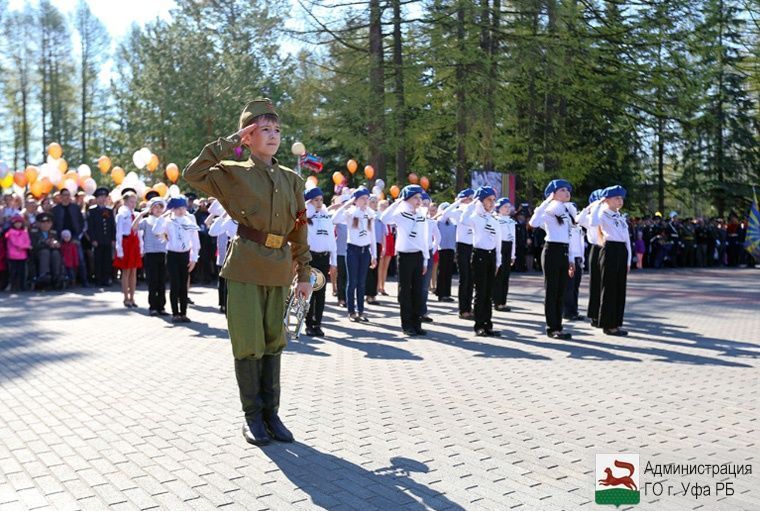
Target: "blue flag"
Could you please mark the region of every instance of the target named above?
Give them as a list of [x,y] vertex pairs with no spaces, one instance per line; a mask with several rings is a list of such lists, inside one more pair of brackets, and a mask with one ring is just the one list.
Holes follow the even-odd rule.
[[760,261],[760,212],[758,208],[758,203],[756,193],[754,196],[754,201],[751,206],[749,214],[749,221],[748,223],[744,248],[758,261]]

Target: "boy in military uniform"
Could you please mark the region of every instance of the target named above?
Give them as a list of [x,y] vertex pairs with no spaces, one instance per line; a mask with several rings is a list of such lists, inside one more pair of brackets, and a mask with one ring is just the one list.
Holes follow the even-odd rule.
[[113,250],[115,246],[115,224],[113,211],[105,205],[109,192],[108,188],[98,187],[94,193],[96,204],[88,208],[87,215],[87,233],[94,249],[94,274],[97,284],[101,286],[111,286],[113,256]]
[[[232,219],[238,223],[237,236],[232,240],[221,273],[228,283],[227,318],[242,408],[245,415],[243,433],[246,441],[255,445],[269,444],[270,438],[291,443],[294,437],[278,417],[280,386],[280,358],[286,343],[283,318],[295,263],[298,284],[295,293],[305,298],[311,290],[309,264],[311,260],[307,238],[304,198],[304,181],[297,173],[279,165],[274,157],[280,145],[279,118],[270,99],[258,99],[247,104],[240,116],[238,133],[206,145],[198,157],[189,163],[182,174],[187,182],[207,195],[216,197]],[[241,145],[250,149],[250,159],[243,161],[236,161]]]

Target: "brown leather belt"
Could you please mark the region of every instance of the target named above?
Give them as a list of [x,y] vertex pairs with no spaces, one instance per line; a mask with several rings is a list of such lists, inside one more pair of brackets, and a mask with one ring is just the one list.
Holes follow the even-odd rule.
[[238,224],[237,233],[244,238],[267,247],[268,248],[277,249],[282,248],[285,244],[285,240],[284,236],[272,234],[268,234],[242,224]]

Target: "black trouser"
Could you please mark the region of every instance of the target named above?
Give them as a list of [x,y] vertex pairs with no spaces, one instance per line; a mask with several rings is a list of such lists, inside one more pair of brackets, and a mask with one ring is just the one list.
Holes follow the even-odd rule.
[[[219,275],[218,276],[218,306],[226,308],[227,298],[227,286],[226,279]],[[221,272],[221,267],[217,265],[217,273]]]
[[[326,285],[321,290],[312,292],[309,310],[306,319],[306,326],[310,328],[317,327],[321,325],[325,303]],[[329,275],[330,257],[329,252],[318,253],[316,252],[311,252],[312,259],[310,263],[312,267],[321,271],[326,277]]]
[[493,288],[493,303],[497,306],[506,305],[509,287],[509,282],[511,270],[512,242],[508,241],[504,241],[501,246],[502,262],[501,266],[499,268]]
[[601,247],[595,244],[592,244],[589,251],[589,257],[588,261],[589,271],[589,298],[587,310],[587,317],[592,320],[598,320],[599,314],[599,309],[601,285],[601,272],[599,259]]
[[105,286],[109,285],[111,280],[113,259],[112,254],[112,247],[110,242],[99,243],[97,247],[94,247],[94,277],[98,285]]
[[9,269],[9,278],[12,291],[20,291],[25,290],[26,286],[25,284],[26,276],[26,260],[14,260],[8,259],[7,261]]
[[601,250],[600,255],[601,279],[601,294],[599,320],[599,325],[605,329],[612,329],[622,326],[624,314],[627,278],[628,256],[626,243],[607,241]]
[[471,272],[472,245],[463,243],[457,243],[456,257],[459,276],[458,301],[459,313],[472,312],[473,284]]
[[[370,268],[367,273],[367,277],[365,281],[365,296],[373,298],[377,296],[378,272],[378,265],[376,265],[374,269]],[[382,254],[382,245],[378,243],[376,247],[377,249],[377,254]]]
[[411,253],[398,252],[399,277],[398,294],[398,300],[400,307],[402,329],[407,330],[421,329],[422,300],[423,266],[423,256],[422,252],[409,252]]
[[338,300],[341,302],[346,302],[347,276],[347,270],[346,255],[337,255],[337,290]]
[[575,270],[573,279],[568,278],[567,287],[565,291],[564,306],[563,315],[565,319],[570,319],[578,315],[578,306],[579,290],[581,283],[583,270],[582,257],[575,257]]
[[496,274],[496,250],[485,250],[477,248],[473,250],[471,268],[474,285],[475,294],[474,301],[475,330],[482,329],[492,330],[492,302],[494,278]]
[[143,264],[148,287],[148,292],[149,310],[154,311],[164,311],[166,303],[165,291],[166,269],[166,254],[162,252],[157,253],[146,253],[143,257]]
[[451,285],[454,268],[455,252],[453,249],[438,250],[439,258],[439,262],[436,283],[436,295],[440,298],[446,298],[451,296]]
[[189,252],[175,252],[169,251],[167,254],[166,264],[170,279],[170,302],[173,316],[185,316],[187,311],[188,299],[188,274]]
[[541,261],[545,283],[545,317],[548,331],[562,331],[562,314],[564,295],[567,285],[569,264],[568,255],[568,243],[547,242],[544,246],[541,256]]

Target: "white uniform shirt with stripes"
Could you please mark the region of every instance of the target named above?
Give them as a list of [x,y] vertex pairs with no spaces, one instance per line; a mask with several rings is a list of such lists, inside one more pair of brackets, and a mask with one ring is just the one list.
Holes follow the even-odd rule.
[[[352,205],[347,208],[343,207],[337,211],[332,220],[334,224],[345,224],[347,227],[347,243],[361,247],[369,246],[372,259],[377,259],[375,238],[374,233],[370,227],[373,222],[375,216],[375,212],[367,206],[364,210]],[[358,220],[357,227],[354,226],[354,219]]]
[[501,230],[497,221],[491,213],[485,211],[480,201],[475,201],[472,203],[468,204],[462,215],[462,223],[469,226],[473,231],[473,248],[485,250],[496,250],[496,267],[498,268],[501,264],[502,257],[501,250]]
[[173,214],[169,217],[160,217],[153,227],[153,233],[157,235],[165,235],[167,238],[167,250],[173,252],[190,252],[190,261],[195,262],[198,260],[200,247],[199,237],[198,233],[199,229],[196,222],[189,213],[177,218]]
[[308,224],[308,233],[307,237],[310,251],[320,253],[329,252],[329,262],[330,266],[337,266],[337,247],[333,219],[324,205],[318,210],[309,202],[306,206],[306,216],[312,222]]
[[456,239],[457,243],[462,243],[472,245],[473,243],[473,231],[471,227],[462,223],[461,219],[464,211],[468,204],[461,203],[459,205],[455,202],[445,209],[442,220],[448,220],[452,222],[456,225]]
[[624,242],[626,246],[628,254],[627,263],[630,264],[632,254],[631,251],[630,238],[627,220],[618,212],[611,210],[603,199],[594,203],[591,208],[590,215],[590,225],[593,227],[598,226],[603,237],[603,241]]
[[380,220],[387,225],[396,225],[397,231],[397,236],[395,242],[395,252],[408,253],[421,252],[425,261],[429,260],[430,252],[428,222],[426,217],[421,211],[413,209],[408,201],[397,200],[380,215]]
[[546,199],[543,203],[536,208],[528,223],[534,228],[541,227],[546,231],[546,242],[569,243],[570,231],[574,221],[567,204],[557,200]]
[[516,260],[516,224],[517,222],[507,215],[495,215],[500,228],[502,242],[512,242],[511,254],[510,256],[512,260]]

